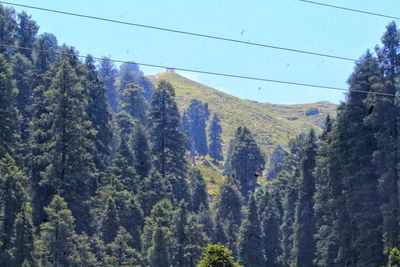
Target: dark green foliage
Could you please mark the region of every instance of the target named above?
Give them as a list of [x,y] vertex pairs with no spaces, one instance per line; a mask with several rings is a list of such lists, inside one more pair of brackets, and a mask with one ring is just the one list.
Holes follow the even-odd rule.
[[85,85],[88,95],[87,116],[91,123],[93,128],[97,132],[92,137],[92,141],[95,145],[95,149],[93,152],[95,165],[98,171],[105,175],[106,169],[110,163],[110,147],[112,135],[110,125],[111,116],[109,112],[105,95],[106,90],[103,83],[99,79],[95,64],[93,59],[90,55],[86,58],[85,65],[87,69],[87,75]]
[[152,98],[152,102],[150,110],[150,133],[152,144],[153,163],[156,170],[164,177],[169,179],[173,189],[174,196],[178,201],[182,199],[188,199],[188,186],[186,182],[187,163],[185,159],[185,136],[179,131],[180,123],[180,115],[176,103],[174,99],[175,95],[173,87],[165,81],[161,81],[158,87],[155,91]]
[[73,266],[74,260],[73,255],[77,253],[77,248],[74,243],[76,236],[74,229],[74,219],[70,210],[68,209],[67,204],[64,199],[57,195],[55,195],[49,206],[45,209],[48,216],[48,222],[44,223],[40,226],[41,230],[39,239],[35,243],[35,257],[37,260],[39,265],[46,266],[62,267]]
[[17,128],[18,126],[18,118],[16,105],[17,103],[16,98],[18,91],[15,86],[15,82],[13,78],[11,66],[7,60],[5,55],[0,53],[0,119],[2,131],[1,129],[0,134],[0,158],[4,157],[8,153],[12,154],[15,152],[17,140],[18,132]]
[[245,127],[239,127],[235,133],[235,135],[232,141],[232,149],[228,164],[232,167],[230,173],[235,175],[235,177],[238,181],[240,186],[240,190],[242,194],[247,199],[251,193],[255,190],[257,183],[257,177],[262,174],[264,168],[265,162],[260,150],[251,134],[250,130]]
[[254,197],[252,194],[250,201],[248,209],[248,213],[245,219],[244,219],[240,228],[238,240],[238,250],[239,260],[244,266],[253,267],[261,266],[265,266],[266,263],[264,255],[264,245],[262,232],[261,228],[261,224],[257,213],[257,209]]
[[187,233],[184,228],[186,228],[188,223],[187,220],[188,214],[187,209],[187,205],[188,204],[183,201],[182,200],[179,204],[178,210],[176,212],[174,220],[175,221],[174,228],[174,235],[176,239],[177,246],[175,250],[175,252],[173,256],[173,266],[179,267],[183,267],[186,266],[185,261],[185,253],[186,247],[188,244],[188,240]]
[[106,91],[105,95],[112,110],[112,111],[117,112],[118,110],[118,98],[115,84],[116,82],[117,71],[115,66],[113,62],[111,62],[108,58],[104,57],[100,62],[100,64],[98,74],[99,78],[103,83],[106,89]]
[[[6,156],[0,159],[0,253],[0,265],[11,265],[20,260],[15,258],[14,257],[15,250],[23,250],[23,248],[17,239],[25,238],[30,239],[26,236],[21,232],[22,222],[21,216],[25,216],[25,204],[28,200],[28,183],[27,179],[21,170],[17,166],[15,160],[10,156]],[[25,251],[25,257],[28,252]],[[24,229],[28,231],[32,229]],[[29,242],[25,245],[29,246]]]
[[168,243],[166,239],[166,235],[165,231],[162,227],[156,226],[152,239],[152,245],[149,249],[148,256],[148,261],[151,267],[167,267],[171,266],[171,258],[168,251]]
[[161,199],[168,199],[172,200],[172,187],[169,181],[165,178],[161,176],[158,172],[153,169],[149,174],[141,183],[139,187],[139,194],[138,192],[141,207],[145,216],[149,215],[154,205],[158,203]]
[[[368,105],[375,107],[369,118],[370,127],[376,129],[375,135],[377,143],[376,151],[374,152],[373,161],[374,166],[379,177],[379,189],[383,200],[383,204],[381,208],[383,219],[383,233],[385,253],[389,253],[390,249],[395,246],[399,246],[400,227],[398,223],[400,215],[399,206],[399,183],[400,175],[398,166],[400,157],[399,152],[399,127],[400,123],[399,102],[394,98],[383,98],[375,97],[371,94],[368,100]],[[399,31],[395,23],[393,22],[388,25],[382,39],[382,47],[377,47],[376,52],[380,69],[378,71],[376,66],[369,71],[371,78],[371,86],[374,91],[391,94],[398,94],[399,90],[399,85],[398,80],[400,76],[398,68],[400,61],[400,56],[399,52],[400,48]]]
[[192,153],[196,153],[203,156],[208,154],[208,148],[206,130],[206,126],[209,115],[208,105],[204,104],[200,101],[196,100],[192,100],[184,116],[186,118],[185,122],[188,124],[184,126],[184,131],[188,136],[190,143],[189,147],[190,147]]
[[[35,39],[37,32],[38,32],[39,28],[35,21],[32,20],[31,16],[29,16],[25,11],[21,11],[23,12],[19,14],[18,15],[17,41],[19,46],[28,48],[32,48],[34,47]],[[32,51],[28,50],[21,50],[21,53],[28,58],[32,60]]]
[[139,122],[133,130],[130,139],[130,147],[132,151],[135,160],[134,165],[136,172],[142,180],[149,175],[152,164],[151,159],[151,152],[149,146],[148,139],[148,135],[146,130],[144,126]]
[[131,243],[132,237],[122,226],[118,231],[116,236],[113,242],[106,247],[108,251],[110,256],[108,257],[107,262],[110,266],[116,266],[120,267],[127,266],[138,266],[141,262],[140,256],[138,252],[128,245]]
[[261,204],[265,205],[260,210],[260,215],[262,231],[264,238],[263,246],[265,255],[266,266],[277,267],[282,266],[280,262],[279,257],[282,253],[280,241],[281,239],[280,233],[281,217],[279,209],[279,203],[280,199],[277,191],[269,192],[267,187],[264,194],[260,199]]
[[134,161],[135,163],[134,157],[128,146],[127,142],[124,137],[121,137],[121,141],[118,149],[116,157],[113,161],[111,171],[112,176],[113,174],[114,183],[115,187],[116,186],[121,183],[123,187],[133,193],[136,192],[138,185],[138,176],[136,173],[134,166]]
[[143,89],[139,86],[132,83],[128,83],[122,92],[121,95],[120,105],[120,109],[131,115],[135,119],[144,125],[148,124],[147,123],[147,103],[144,97],[143,93]]
[[307,137],[304,149],[303,156],[300,166],[299,195],[296,203],[295,214],[295,224],[293,246],[293,251],[295,266],[304,267],[312,266],[315,252],[315,246],[314,235],[316,230],[315,219],[313,208],[313,196],[315,192],[315,181],[314,170],[316,162],[316,154],[317,150],[315,133],[312,129]]
[[[231,177],[227,182],[221,189],[221,191],[217,205],[216,218],[216,228],[218,239],[226,239],[226,243],[230,249],[236,252],[235,248],[237,240],[237,236],[240,226],[242,222],[242,213],[241,209],[242,205],[242,198],[240,193],[234,181]],[[223,229],[223,233],[224,234],[220,233],[222,227]]]
[[235,262],[232,256],[232,252],[228,249],[221,245],[208,245],[204,252],[200,261],[198,265],[196,266],[201,267],[207,267],[211,266],[220,267],[238,267],[242,266],[239,263]]
[[[11,45],[15,43],[15,36],[17,27],[17,23],[15,20],[15,13],[14,9],[1,5],[0,8],[0,42],[3,44],[7,44]],[[7,48],[2,47],[0,50],[1,53],[7,52],[8,55],[8,51],[9,52]]]
[[206,185],[203,177],[198,169],[193,169],[192,173],[191,174],[191,209],[195,212],[199,212],[201,208],[208,210],[209,208],[208,199],[208,195]]
[[27,150],[28,134],[29,122],[31,118],[31,107],[32,89],[33,91],[32,82],[34,73],[33,70],[33,65],[31,61],[23,55],[19,53],[16,53],[11,60],[12,62],[13,73],[13,77],[16,82],[16,86],[18,90],[17,101],[17,107],[21,117],[20,127],[21,135],[21,140],[23,144],[23,153],[26,157]]
[[[50,85],[44,93],[46,111],[48,115],[38,118],[38,127],[41,132],[46,134],[48,138],[44,144],[46,151],[44,152],[48,158],[49,164],[45,167],[45,171],[40,173],[41,179],[40,183],[45,184],[64,197],[68,202],[70,208],[76,219],[76,226],[79,231],[89,231],[90,225],[89,208],[89,200],[92,193],[96,191],[97,183],[96,169],[95,169],[93,157],[90,152],[93,151],[93,144],[91,136],[93,132],[91,125],[86,113],[87,101],[84,90],[74,69],[67,61],[63,61],[55,68],[55,73]],[[39,155],[32,160],[38,160],[44,155]]]
[[219,161],[223,160],[223,153],[222,148],[223,142],[221,136],[222,132],[222,128],[220,124],[220,120],[218,115],[214,113],[209,129],[209,134],[208,132],[209,140],[209,153],[210,157],[214,159],[215,161]]
[[107,244],[112,242],[115,238],[119,229],[119,220],[116,207],[115,202],[113,198],[110,198],[107,202],[104,217],[102,220],[101,226],[101,230],[103,241]]
[[206,227],[204,220],[201,215],[197,214],[193,214],[188,216],[188,220],[184,232],[185,230],[186,241],[184,254],[185,262],[184,266],[191,267],[195,267],[201,256],[203,251],[206,246],[210,241],[210,239],[207,235],[207,231]]

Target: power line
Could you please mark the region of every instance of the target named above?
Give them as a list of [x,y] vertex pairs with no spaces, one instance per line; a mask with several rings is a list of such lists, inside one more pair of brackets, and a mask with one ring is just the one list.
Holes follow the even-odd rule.
[[[370,93],[365,91],[359,90],[349,90],[344,88],[329,86],[313,84],[280,80],[249,76],[208,71],[203,70],[193,69],[178,67],[174,67],[175,70],[188,72],[218,76],[242,79],[259,81],[273,83],[284,84],[296,86],[300,86],[330,90],[350,92],[363,93]],[[30,48],[18,46],[16,45],[0,44],[0,47],[32,51],[65,56],[71,56],[80,58],[84,59],[89,57],[75,54],[57,51],[53,51],[35,48]],[[107,58],[108,61],[119,63],[135,64],[141,66],[160,68],[165,69],[170,68],[170,66],[161,65],[145,63],[114,59]],[[395,95],[387,93],[379,92],[374,92],[373,94],[377,95],[395,97]],[[103,60],[103,58],[91,56],[95,60]]]
[[358,60],[357,59],[341,56],[322,53],[279,46],[269,44],[244,41],[220,36],[191,32],[180,30],[150,25],[124,21],[107,18],[84,14],[74,13],[65,11],[57,10],[35,6],[14,3],[12,2],[0,1],[0,3],[37,10],[65,15],[78,17],[95,20],[119,24],[150,29],[155,30],[175,33],[185,35],[198,37],[241,44],[260,47],[285,51],[289,52],[298,53],[309,55],[329,58],[348,61],[354,62]]
[[397,20],[400,19],[400,17],[393,16],[389,15],[381,14],[373,12],[366,11],[355,9],[339,6],[322,3],[313,1],[305,0],[299,0],[299,1],[311,4],[328,7],[338,9],[343,10],[360,13],[370,15],[382,17],[386,18],[395,19]]

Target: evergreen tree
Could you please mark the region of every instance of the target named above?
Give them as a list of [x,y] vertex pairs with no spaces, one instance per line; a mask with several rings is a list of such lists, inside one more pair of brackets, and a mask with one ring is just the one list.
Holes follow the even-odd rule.
[[67,204],[61,196],[55,195],[51,203],[45,210],[48,216],[48,222],[44,223],[40,226],[41,230],[39,239],[35,243],[35,256],[40,266],[66,266],[73,266],[74,262],[73,256],[76,252],[77,248],[74,244],[74,240],[76,235],[74,229],[74,219],[70,210],[68,209]]
[[87,69],[86,82],[85,86],[88,94],[89,95],[87,109],[87,114],[93,128],[96,132],[96,134],[92,136],[92,141],[95,145],[95,150],[93,151],[95,164],[98,171],[105,175],[106,169],[110,163],[110,147],[112,134],[110,129],[110,123],[111,117],[109,111],[108,112],[107,100],[105,96],[105,90],[104,84],[100,81],[93,58],[90,55],[86,57],[85,65]]
[[232,168],[231,172],[239,182],[241,194],[247,199],[251,193],[255,190],[257,183],[257,178],[262,172],[264,168],[265,162],[260,150],[255,141],[250,131],[245,127],[240,127],[236,130],[232,145],[233,145],[229,164]]
[[237,237],[238,231],[242,221],[242,213],[241,209],[242,205],[242,198],[240,193],[233,179],[231,177],[223,186],[220,191],[221,192],[219,198],[217,205],[216,218],[216,224],[218,232],[220,231],[219,226],[223,226],[224,235],[218,234],[219,238],[226,238],[229,248],[235,252],[236,252],[236,247]]
[[[35,21],[24,11],[21,12],[23,13],[18,14],[18,24],[17,33],[18,45],[22,47],[31,48],[33,48],[35,43],[35,38],[39,28]],[[28,50],[21,50],[21,53],[29,59],[32,60],[32,51]]]
[[278,205],[278,201],[275,196],[279,192],[269,192],[269,188],[265,188],[264,196],[260,199],[265,203],[265,207],[260,210],[260,219],[262,219],[261,225],[264,238],[263,244],[264,248],[266,262],[266,266],[277,267],[282,266],[280,262],[279,257],[282,253],[280,243],[281,238],[280,233],[280,229],[281,221],[279,209]]
[[[5,7],[2,5],[0,5],[0,42],[3,44],[14,45],[16,40],[15,39],[16,31],[17,27],[17,23],[15,20],[15,11],[14,9],[9,7]],[[8,55],[9,49],[2,47],[0,49],[1,54],[2,53],[7,53]]]
[[[35,137],[33,144],[35,150],[37,146],[39,151],[32,156],[32,162],[40,166],[33,166],[35,174],[35,187],[42,187],[46,186],[51,189],[44,193],[57,192],[67,200],[76,219],[76,226],[78,231],[90,231],[89,201],[92,193],[96,191],[97,183],[97,177],[92,154],[93,148],[92,136],[93,130],[85,112],[87,107],[87,100],[84,93],[83,88],[75,71],[68,62],[62,61],[55,67],[54,74],[48,89],[43,93],[46,116],[39,113],[34,126],[39,136]],[[47,164],[43,166],[43,158]]]
[[27,179],[21,170],[17,166],[15,160],[10,156],[8,155],[0,159],[0,246],[0,265],[5,266],[13,264],[13,257],[12,252],[17,249],[22,249],[16,242],[16,238],[21,238],[20,233],[21,235],[20,228],[21,218],[17,218],[23,215],[20,213],[24,211],[24,205],[28,200],[27,183]]
[[173,262],[173,266],[182,267],[186,266],[185,259],[185,251],[187,247],[188,243],[188,238],[186,234],[185,229],[187,226],[188,213],[187,210],[187,202],[181,201],[175,215],[174,235],[176,239],[177,246],[174,249]]
[[[374,153],[373,162],[376,172],[379,176],[379,189],[384,202],[381,207],[383,219],[383,226],[384,248],[386,255],[393,246],[400,246],[399,236],[400,232],[400,227],[398,223],[400,215],[399,206],[399,183],[400,175],[398,165],[400,156],[398,151],[400,142],[399,139],[399,128],[400,122],[399,103],[394,97],[375,97],[371,94],[369,98],[368,104],[374,107],[370,115],[370,126],[376,129],[377,148]],[[400,64],[400,43],[399,36],[400,32],[397,28],[396,24],[393,22],[388,25],[382,39],[382,47],[377,47],[376,52],[381,73],[375,69],[369,71],[374,88],[377,92],[389,94],[398,94],[400,88],[398,81],[400,74],[398,67]]]
[[120,267],[127,266],[139,266],[140,262],[140,256],[138,252],[134,249],[129,246],[130,241],[131,242],[132,237],[122,226],[118,231],[114,241],[108,245],[108,249],[110,252],[110,256],[108,260],[109,266],[116,266]]
[[7,265],[11,267],[14,266],[29,266],[33,265],[33,253],[34,249],[33,242],[33,230],[31,210],[29,203],[25,203],[22,208],[22,210],[18,213],[16,217],[14,230],[13,235],[11,242],[11,249],[8,253],[11,257],[10,261]]
[[185,261],[185,266],[190,267],[195,267],[200,258],[203,251],[207,244],[209,243],[210,239],[207,235],[206,226],[202,224],[202,220],[198,214],[193,214],[188,216],[188,220],[185,229],[186,242],[185,249],[185,255],[184,253]]
[[208,198],[208,194],[205,182],[203,177],[198,169],[194,169],[192,172],[191,177],[191,189],[192,193],[191,200],[191,209],[195,212],[199,212],[202,205],[203,209],[209,210]]
[[172,200],[172,187],[169,181],[165,178],[161,176],[158,172],[153,169],[145,179],[141,182],[138,193],[138,198],[140,201],[140,205],[143,211],[144,216],[148,216],[153,208],[159,201],[163,199],[167,199]]
[[13,79],[12,71],[10,63],[7,60],[5,54],[0,54],[0,73],[2,74],[0,77],[0,121],[2,126],[2,130],[0,132],[0,158],[4,157],[7,153],[14,154],[16,146],[16,142],[18,134],[18,116],[16,107],[16,103],[18,91],[15,86],[15,82]]
[[216,161],[220,161],[223,160],[223,153],[222,148],[223,142],[221,136],[222,132],[222,128],[220,124],[220,120],[218,115],[214,113],[209,129],[209,153],[210,157]]
[[366,122],[366,118],[369,114],[370,108],[365,101],[368,95],[350,91],[350,90],[361,90],[367,92],[373,91],[375,87],[376,79],[379,79],[380,72],[375,58],[368,52],[357,63],[354,71],[348,81],[350,88],[348,100],[343,110],[338,118],[338,134],[340,134],[341,142],[346,142],[342,146],[348,148],[342,150],[340,156],[342,159],[344,194],[346,198],[346,205],[349,215],[349,232],[347,235],[351,237],[351,252],[349,261],[364,266],[381,266],[384,262],[381,226],[382,226],[382,218],[380,208],[382,202],[378,190],[378,178],[375,168],[371,163],[375,152],[377,148],[376,136],[372,127]]
[[313,198],[315,191],[315,183],[314,170],[316,162],[316,151],[317,149],[315,133],[312,129],[307,138],[301,163],[300,170],[299,193],[295,211],[295,224],[293,253],[296,266],[302,267],[313,266],[313,262],[315,251],[315,244],[314,237],[316,229],[315,220],[315,215],[313,209]]
[[112,111],[117,112],[118,110],[118,97],[115,84],[116,84],[116,80],[117,72],[115,65],[108,58],[104,57],[100,62],[99,70],[98,73],[99,79],[103,82],[106,89],[106,93],[105,94]]
[[119,229],[119,220],[117,210],[114,199],[110,198],[107,202],[104,217],[102,220],[101,226],[101,230],[103,241],[107,244],[111,243],[115,238]]
[[143,89],[139,86],[132,83],[129,83],[121,94],[120,109],[131,115],[135,119],[144,125],[148,124],[147,123],[147,102],[144,97],[143,93]]
[[186,116],[189,124],[189,133],[190,133],[189,137],[191,144],[192,151],[204,156],[208,154],[208,148],[206,130],[206,126],[209,115],[208,105],[203,103],[198,100],[192,100],[186,112]]
[[166,240],[166,233],[165,233],[163,228],[158,226],[157,225],[152,238],[152,246],[149,248],[148,259],[150,266],[155,267],[167,267],[171,266],[171,258],[168,252],[168,243]]
[[134,129],[130,138],[130,147],[132,151],[135,160],[134,162],[134,166],[137,174],[140,176],[141,180],[145,179],[149,175],[152,164],[147,132],[145,128],[142,124],[138,123]]
[[20,128],[22,145],[23,147],[23,156],[26,156],[27,153],[28,131],[29,122],[31,118],[31,104],[32,92],[33,66],[32,62],[22,54],[17,53],[11,58],[12,64],[13,72],[13,77],[16,82],[16,86],[18,90],[17,100],[16,102],[18,110],[21,116]]
[[215,266],[222,267],[238,267],[242,266],[239,263],[235,262],[232,256],[232,252],[228,249],[223,246],[218,244],[219,245],[208,245],[204,252],[202,257],[198,265],[196,266],[201,267]]
[[135,159],[125,139],[122,135],[120,144],[117,153],[116,157],[113,161],[112,165],[111,172],[114,177],[113,178],[117,181],[113,182],[116,184],[121,183],[125,189],[129,190],[130,192],[135,193],[137,189],[138,185],[138,178],[134,166]]
[[170,181],[173,189],[174,197],[179,201],[182,199],[188,199],[188,187],[185,179],[187,170],[187,163],[185,159],[185,139],[183,134],[179,131],[180,123],[180,115],[174,98],[175,94],[173,86],[165,81],[161,81],[157,89],[153,94],[152,103],[150,110],[150,130],[152,141],[153,164],[156,169],[163,177],[167,177]]
[[96,257],[94,254],[91,250],[89,239],[89,237],[84,233],[81,235],[76,235],[74,239],[73,238],[74,244],[74,246],[77,248],[72,256],[74,266],[96,267],[99,266],[99,261],[98,263]]
[[263,240],[260,221],[257,213],[257,209],[254,197],[252,194],[250,201],[248,209],[248,213],[247,217],[243,221],[239,232],[238,243],[238,249],[239,261],[246,266],[251,267],[261,266],[265,266],[266,262],[264,257]]

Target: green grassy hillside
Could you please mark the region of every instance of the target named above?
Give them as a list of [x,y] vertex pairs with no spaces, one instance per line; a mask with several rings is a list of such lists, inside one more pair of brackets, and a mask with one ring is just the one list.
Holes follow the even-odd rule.
[[[237,127],[243,125],[247,126],[253,133],[257,141],[268,159],[272,151],[278,144],[285,147],[290,139],[302,132],[307,132],[313,127],[319,132],[325,118],[328,113],[334,116],[336,105],[328,102],[321,102],[308,104],[288,105],[280,105],[244,100],[230,95],[196,82],[174,73],[160,73],[148,78],[156,85],[162,79],[166,80],[172,84],[176,91],[176,99],[181,111],[185,110],[193,99],[197,99],[207,103],[211,112],[216,113],[220,116],[223,130],[223,138],[225,150]],[[306,112],[313,108],[317,108],[320,111],[318,115],[307,116]]]

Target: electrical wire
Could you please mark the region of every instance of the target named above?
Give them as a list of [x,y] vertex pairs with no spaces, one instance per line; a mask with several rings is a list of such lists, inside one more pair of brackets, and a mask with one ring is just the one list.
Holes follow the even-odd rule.
[[42,11],[77,17],[119,24],[150,29],[155,30],[162,31],[191,36],[229,42],[272,49],[315,56],[328,58],[354,62],[358,60],[353,58],[348,57],[329,54],[310,51],[291,48],[279,46],[263,43],[258,43],[239,40],[220,36],[198,33],[180,30],[145,24],[124,21],[107,18],[91,15],[70,12],[29,5],[23,4],[13,3],[15,2],[0,1],[0,3],[10,5],[26,8]]
[[[266,78],[257,77],[241,75],[225,73],[194,69],[179,67],[174,67],[173,69],[180,71],[203,74],[226,77],[242,79],[259,81],[273,83],[284,84],[296,86],[300,86],[330,90],[349,92],[366,93],[371,93],[366,91],[358,90],[349,90],[344,88],[314,84],[281,80],[270,79]],[[59,51],[53,51],[35,48],[31,48],[23,47],[15,45],[4,44],[0,44],[0,47],[15,49],[25,50],[44,53],[53,54],[64,56],[71,56],[80,58],[84,59],[90,56],[75,55],[77,54],[63,52]],[[170,66],[154,64],[139,62],[128,61],[124,60],[112,59],[107,58],[108,61],[113,62],[120,63],[135,64],[141,66],[151,67],[158,68],[167,69],[171,68]],[[377,95],[394,97],[396,95],[387,93],[379,92],[373,92],[373,94]],[[104,58],[99,57],[91,56],[92,59],[97,60],[103,60]]]
[[360,13],[364,14],[369,15],[377,16],[387,18],[398,20],[400,19],[400,17],[393,16],[389,15],[381,14],[373,12],[366,11],[355,9],[339,6],[329,4],[318,2],[306,0],[299,0],[299,1],[307,3],[321,6],[338,9],[348,11]]

